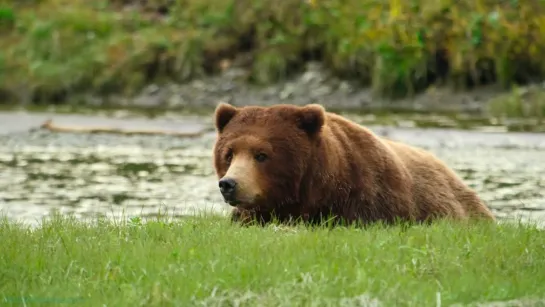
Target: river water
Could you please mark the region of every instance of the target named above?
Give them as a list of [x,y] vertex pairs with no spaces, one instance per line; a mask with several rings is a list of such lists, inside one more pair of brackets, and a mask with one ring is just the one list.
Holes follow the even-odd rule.
[[[119,127],[145,129],[173,129],[191,132],[212,127],[211,117],[178,117],[171,119],[109,119],[77,115],[0,113],[0,210],[10,218],[33,223],[52,212],[71,213],[79,217],[102,215],[118,217],[153,216],[161,212],[173,216],[196,214],[202,211],[225,212],[230,208],[223,204],[218,189],[211,158],[215,135],[212,131],[198,138],[184,138],[168,136],[125,136],[110,134],[53,133],[45,130],[34,129],[49,117],[57,123],[100,126],[115,125]],[[369,126],[377,133],[431,150],[459,173],[469,185],[475,188],[499,218],[519,218],[545,221],[545,134],[488,132],[431,128],[427,129]]]

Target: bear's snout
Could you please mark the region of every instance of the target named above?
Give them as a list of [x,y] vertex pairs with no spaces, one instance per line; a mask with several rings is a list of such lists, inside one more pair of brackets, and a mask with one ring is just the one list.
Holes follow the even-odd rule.
[[236,198],[235,198],[237,182],[233,179],[231,178],[225,177],[219,180],[219,185],[220,191],[226,202],[231,202],[235,201]]

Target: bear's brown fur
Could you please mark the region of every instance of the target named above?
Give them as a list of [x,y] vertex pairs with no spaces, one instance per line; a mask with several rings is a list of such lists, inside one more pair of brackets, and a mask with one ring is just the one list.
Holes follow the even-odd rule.
[[422,222],[440,218],[466,219],[470,217],[477,217],[494,220],[494,216],[472,189],[465,185],[455,173],[431,153],[396,141],[381,138],[366,128],[356,124],[336,114],[328,112],[320,105],[310,104],[302,107],[289,105],[235,107],[221,102],[215,112],[215,124],[218,134],[214,148],[214,165],[225,201],[235,207],[232,219],[245,221],[257,219],[268,223],[273,217],[282,222],[299,219],[311,222],[332,216],[351,222],[356,221],[366,223],[377,221],[389,223],[399,220]]

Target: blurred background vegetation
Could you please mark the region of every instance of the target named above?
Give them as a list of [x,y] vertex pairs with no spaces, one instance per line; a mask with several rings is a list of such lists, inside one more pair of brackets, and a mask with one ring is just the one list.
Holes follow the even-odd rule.
[[300,0],[267,1],[259,0],[23,0],[0,0],[0,101],[9,100],[22,91],[29,93],[31,101],[63,101],[75,93],[92,92],[97,94],[122,93],[129,96],[148,83],[182,82],[220,72],[226,63],[238,63],[248,69],[248,82],[264,85],[285,79],[302,70],[307,61],[318,61],[338,76],[357,81],[362,86],[371,87],[376,94],[393,98],[415,94],[433,85],[465,89],[487,84],[499,84],[507,88],[514,85],[542,81],[545,74],[545,0],[317,0],[311,3]]

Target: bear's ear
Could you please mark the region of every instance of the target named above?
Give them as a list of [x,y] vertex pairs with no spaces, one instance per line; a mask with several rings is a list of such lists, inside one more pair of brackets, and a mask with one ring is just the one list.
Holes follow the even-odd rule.
[[221,133],[224,128],[229,122],[236,114],[238,110],[237,109],[237,108],[229,104],[221,102],[216,108],[215,111],[215,124],[217,131]]
[[298,119],[298,124],[299,128],[305,131],[309,134],[312,135],[320,131],[325,122],[325,111],[324,107],[318,104],[309,104],[304,106],[299,110]]

